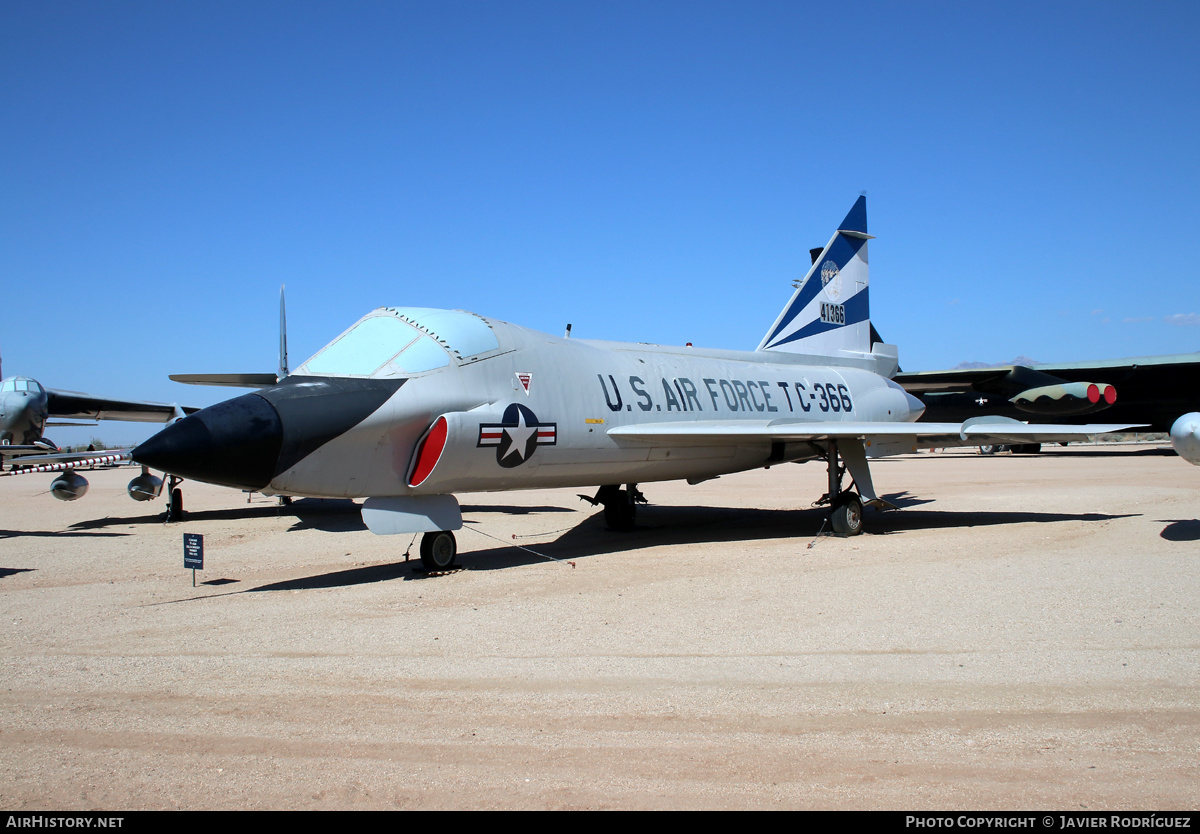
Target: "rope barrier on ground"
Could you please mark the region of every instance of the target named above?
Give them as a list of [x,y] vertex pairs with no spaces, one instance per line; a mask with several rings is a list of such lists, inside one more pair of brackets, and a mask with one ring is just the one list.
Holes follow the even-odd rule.
[[515,542],[517,536],[512,534],[513,542],[508,542],[498,537],[485,532],[473,526],[467,526],[474,524],[474,522],[464,521],[464,529],[468,529],[480,535],[498,542],[509,545],[528,552],[540,557],[561,564],[569,565],[572,569],[576,566],[574,561],[560,559],[547,555]]

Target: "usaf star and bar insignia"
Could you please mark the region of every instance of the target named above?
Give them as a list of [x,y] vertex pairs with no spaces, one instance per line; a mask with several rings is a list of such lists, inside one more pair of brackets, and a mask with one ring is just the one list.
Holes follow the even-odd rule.
[[518,467],[531,456],[539,445],[556,445],[556,423],[540,423],[532,410],[525,406],[514,403],[505,408],[501,423],[480,423],[477,447],[496,447],[497,463],[504,468]]

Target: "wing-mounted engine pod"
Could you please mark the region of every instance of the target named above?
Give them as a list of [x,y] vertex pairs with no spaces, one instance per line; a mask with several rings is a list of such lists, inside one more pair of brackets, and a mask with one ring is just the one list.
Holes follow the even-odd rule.
[[1028,413],[1051,416],[1070,416],[1088,414],[1104,410],[1116,402],[1117,394],[1114,386],[1104,383],[1075,382],[1042,386],[1025,390],[1009,401],[1018,409]]
[[158,497],[161,493],[163,483],[162,479],[150,474],[147,468],[143,467],[142,473],[131,480],[127,487],[128,494],[134,501],[149,501]]
[[52,482],[50,489],[52,495],[56,498],[63,501],[73,501],[85,496],[89,488],[89,483],[84,477],[70,470],[66,470]]
[[1182,416],[1175,421],[1170,430],[1170,436],[1172,444],[1177,453],[1185,460],[1195,465],[1200,465],[1200,413],[1192,412]]

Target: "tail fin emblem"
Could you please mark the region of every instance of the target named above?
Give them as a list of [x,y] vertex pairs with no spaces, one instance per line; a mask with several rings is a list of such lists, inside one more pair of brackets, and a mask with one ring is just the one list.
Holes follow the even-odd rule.
[[822,284],[826,294],[830,299],[835,301],[839,300],[841,292],[840,272],[836,263],[832,260],[827,260],[822,264],[821,271]]

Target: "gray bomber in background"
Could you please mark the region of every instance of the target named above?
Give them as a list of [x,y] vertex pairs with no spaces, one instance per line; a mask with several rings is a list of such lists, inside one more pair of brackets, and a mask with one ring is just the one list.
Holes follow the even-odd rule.
[[[60,471],[51,484],[50,493],[61,500],[75,500],[87,493],[88,481],[72,469],[75,467],[99,463],[109,463],[124,457],[125,452],[63,452],[44,435],[46,427],[95,425],[89,422],[60,422],[64,420],[74,421],[109,420],[165,423],[198,410],[170,404],[97,397],[77,392],[48,389],[30,377],[15,376],[0,380],[0,459],[11,467],[5,474],[20,474],[37,471]],[[130,494],[140,501],[158,496],[154,485],[162,486],[157,479],[145,472],[130,484]]]

